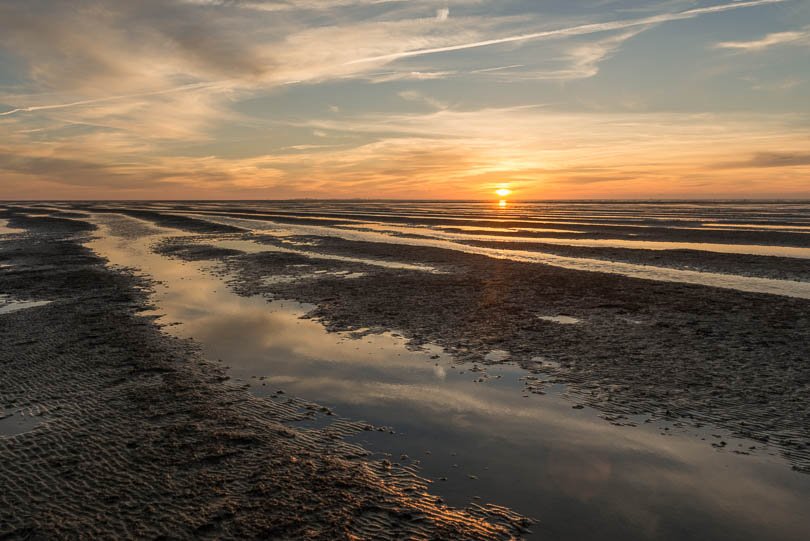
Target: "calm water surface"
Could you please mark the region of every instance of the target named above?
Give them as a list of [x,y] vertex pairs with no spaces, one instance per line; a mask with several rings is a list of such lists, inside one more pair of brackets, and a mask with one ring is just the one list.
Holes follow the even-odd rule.
[[8,220],[0,219],[0,235],[4,235],[13,234],[23,233],[24,231],[23,229],[10,227],[8,225]]

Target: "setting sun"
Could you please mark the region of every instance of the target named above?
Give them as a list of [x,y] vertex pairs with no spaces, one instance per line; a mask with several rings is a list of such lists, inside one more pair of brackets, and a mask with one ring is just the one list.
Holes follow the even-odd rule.
[[495,191],[496,194],[501,197],[505,197],[511,194],[511,190],[504,188],[500,188]]

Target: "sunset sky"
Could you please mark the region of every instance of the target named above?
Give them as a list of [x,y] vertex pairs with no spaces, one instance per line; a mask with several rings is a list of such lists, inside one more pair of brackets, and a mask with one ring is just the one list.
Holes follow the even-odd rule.
[[515,199],[606,198],[810,197],[810,0],[276,0],[107,0],[89,1],[3,0],[0,4],[0,199],[374,198],[489,199],[500,186],[511,189]]

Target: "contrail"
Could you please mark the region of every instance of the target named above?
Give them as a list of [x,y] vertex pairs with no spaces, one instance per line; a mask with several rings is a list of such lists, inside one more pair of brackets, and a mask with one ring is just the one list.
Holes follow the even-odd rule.
[[583,35],[606,31],[616,30],[639,26],[643,26],[693,18],[706,14],[722,12],[742,8],[771,4],[782,3],[789,0],[751,0],[702,8],[698,8],[676,13],[668,13],[638,19],[588,24],[566,28],[481,41],[449,46],[407,51],[359,59],[348,62],[344,65],[394,60],[404,58],[483,47],[515,42],[551,38]]
[[158,95],[197,89],[213,87],[222,84],[222,82],[217,83],[196,83],[152,92],[133,94],[112,96],[101,98],[78,101],[67,103],[17,108],[0,113],[0,116],[6,116],[20,113],[67,108],[78,106],[88,105],[112,101],[126,99]]

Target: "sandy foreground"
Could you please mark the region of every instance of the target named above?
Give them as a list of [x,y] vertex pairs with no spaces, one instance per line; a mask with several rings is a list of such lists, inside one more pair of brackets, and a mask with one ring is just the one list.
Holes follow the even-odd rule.
[[[238,243],[208,244],[202,237],[172,239],[157,249],[162,253],[191,260],[220,260],[235,277],[231,285],[243,295],[262,294],[316,304],[311,316],[324,322],[331,330],[398,329],[416,345],[436,343],[467,363],[498,364],[485,356],[493,350],[509,351],[509,359],[530,371],[550,375],[546,383],[567,383],[572,399],[605,412],[613,422],[622,423],[631,415],[645,414],[697,424],[710,423],[732,430],[735,434],[778,448],[797,470],[810,472],[810,363],[810,308],[807,300],[692,285],[649,281],[600,273],[578,272],[430,248],[318,238],[316,251],[326,255],[423,264],[444,272],[416,272],[399,269],[373,268],[351,261],[330,260],[327,267],[338,272],[368,273],[352,281],[330,276],[316,280],[266,280],[273,275],[292,277],[303,275],[310,257],[284,252],[241,252]],[[293,241],[312,243],[313,237],[285,238],[254,236],[252,243],[283,248]],[[588,325],[560,325],[552,319],[561,315]],[[553,366],[536,359],[537,351],[554,360]]]
[[168,337],[148,318],[142,317],[150,284],[122,271],[113,271],[80,243],[93,227],[69,217],[29,217],[6,212],[2,216],[27,233],[0,239],[0,291],[16,299],[51,301],[47,304],[0,315],[0,417],[15,421],[0,440],[0,539],[102,538],[162,538],[451,539],[508,539],[519,535],[529,522],[506,509],[487,505],[453,510],[428,493],[428,483],[407,468],[385,461],[371,460],[363,449],[342,440],[347,435],[376,427],[342,420],[323,430],[291,427],[316,406],[294,398],[262,399],[229,382],[221,367],[201,357],[192,344]]
[[[196,341],[173,338],[149,310],[155,284],[139,274],[109,265],[87,248],[102,229],[131,242],[162,232],[149,250],[165,258],[197,264],[227,281],[227,288],[245,298],[290,299],[313,307],[307,315],[332,331],[361,338],[395,331],[415,350],[431,345],[439,347],[482,385],[498,377],[505,365],[518,365],[525,397],[564,388],[565,407],[597,411],[605,425],[628,428],[644,423],[659,423],[704,435],[708,449],[740,455],[775,454],[787,474],[804,478],[810,467],[810,302],[806,298],[578,270],[499,258],[417,243],[377,242],[322,232],[324,227],[357,227],[339,216],[272,215],[267,231],[255,221],[228,217],[251,213],[228,206],[205,214],[192,204],[164,210],[125,204],[74,204],[73,208],[15,205],[0,214],[17,233],[0,238],[0,292],[9,298],[50,303],[0,314],[1,365],[0,416],[24,412],[0,421],[0,456],[11,491],[1,495],[0,532],[14,538],[87,536],[260,538],[392,538],[503,539],[526,536],[531,521],[499,505],[448,506],[408,460],[381,459],[357,444],[357,435],[387,433],[388,428],[340,418],[326,426],[301,427],[314,411],[331,416],[329,408],[284,394],[264,396],[229,378],[227,367],[202,354]],[[520,241],[510,247],[657,267],[692,269],[734,277],[773,280],[802,292],[808,277],[806,259],[766,255],[680,251],[659,252],[621,248],[560,246]],[[767,491],[752,480],[741,491],[765,502],[782,498],[781,525],[762,519],[755,537],[797,539],[809,518],[792,509],[804,483],[784,482],[778,474]],[[672,233],[681,242],[758,243],[767,237],[762,231],[684,231]],[[718,533],[695,516],[666,532]],[[772,237],[794,249],[805,250],[808,236],[788,231]],[[744,505],[715,525],[734,538],[730,524],[746,514]],[[605,235],[622,241],[637,230],[613,225]],[[580,482],[601,469],[598,459],[592,469],[568,472]],[[668,232],[650,228],[649,239],[666,242]],[[657,538],[655,526],[633,533],[638,538]],[[471,240],[469,246],[498,247],[501,241]],[[542,519],[531,538],[544,538],[544,528]],[[733,491],[711,485],[718,499]],[[418,240],[423,236],[403,229],[402,238]],[[549,523],[570,533],[577,526]]]

